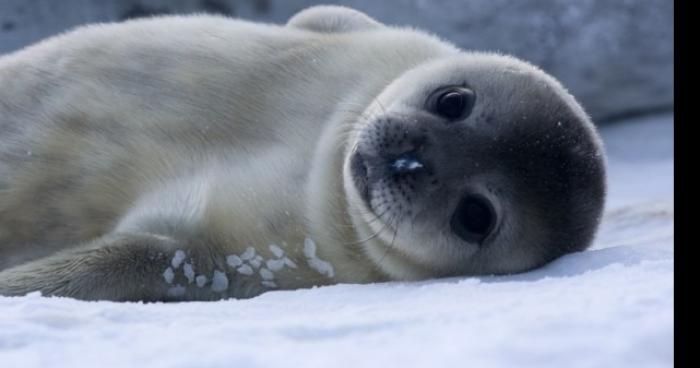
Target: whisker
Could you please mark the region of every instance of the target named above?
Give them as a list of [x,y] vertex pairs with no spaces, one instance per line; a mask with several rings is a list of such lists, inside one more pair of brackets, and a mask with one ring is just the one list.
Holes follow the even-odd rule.
[[401,218],[400,214],[396,216],[395,215],[396,220],[396,224],[394,227],[394,232],[392,238],[392,240],[389,245],[386,249],[383,255],[378,262],[379,265],[381,265],[384,259],[387,255],[389,251],[393,249],[394,243],[396,239],[401,222],[402,218]]

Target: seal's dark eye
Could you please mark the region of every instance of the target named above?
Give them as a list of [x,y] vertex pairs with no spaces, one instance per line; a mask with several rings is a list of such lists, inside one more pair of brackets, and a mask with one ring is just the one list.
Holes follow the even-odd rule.
[[456,209],[451,219],[450,224],[453,231],[457,236],[466,241],[480,243],[490,234],[494,227],[496,220],[495,212],[489,202],[484,198],[480,196],[469,195],[461,200]]
[[466,88],[456,87],[436,92],[437,96],[433,98],[434,102],[433,111],[439,115],[450,120],[455,120],[466,117],[470,114],[475,102],[475,95],[473,91]]

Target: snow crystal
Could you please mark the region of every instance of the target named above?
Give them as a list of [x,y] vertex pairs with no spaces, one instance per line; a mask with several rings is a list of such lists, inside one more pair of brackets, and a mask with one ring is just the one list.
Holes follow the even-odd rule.
[[235,255],[229,255],[226,259],[227,264],[234,268],[241,266],[243,263],[243,262],[239,256]]
[[183,272],[189,283],[193,282],[195,277],[195,273],[193,267],[190,263],[185,263],[183,267]]
[[171,266],[172,264],[173,269],[177,269],[180,265],[185,259],[186,257],[185,252],[181,250],[177,250],[174,256],[171,261]]
[[168,267],[163,273],[163,277],[168,284],[170,284],[173,282],[174,278],[174,272],[172,268],[170,267]]
[[284,255],[284,250],[279,247],[279,246],[275,244],[272,244],[268,246],[270,250],[274,255],[275,257],[280,258]]
[[216,292],[220,292],[228,289],[229,283],[228,277],[227,277],[225,273],[218,270],[215,270],[213,275],[212,282],[212,287],[211,285],[212,290]]
[[266,261],[266,267],[272,271],[276,272],[280,270],[284,267],[285,263],[285,259],[273,259],[275,260],[270,260]]
[[204,287],[208,280],[207,276],[203,275],[198,275],[195,280],[198,287]]
[[237,272],[244,275],[253,275],[254,271],[249,265],[245,264],[236,269]]
[[243,260],[250,260],[254,258],[256,254],[255,249],[251,247],[248,247],[240,257]]
[[274,279],[274,273],[269,270],[270,269],[265,268],[261,268],[259,272],[261,277],[265,280],[270,280]]

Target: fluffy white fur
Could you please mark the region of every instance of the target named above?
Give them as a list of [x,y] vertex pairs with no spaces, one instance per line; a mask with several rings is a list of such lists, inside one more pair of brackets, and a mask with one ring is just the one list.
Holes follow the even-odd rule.
[[[287,289],[341,282],[362,282],[430,277],[448,253],[402,255],[410,243],[426,239],[401,238],[398,254],[386,256],[386,235],[362,243],[374,231],[342,173],[358,127],[376,109],[397,109],[411,97],[399,94],[410,89],[422,94],[432,82],[425,76],[433,61],[466,55],[452,45],[418,30],[385,26],[356,11],[340,7],[316,7],[295,15],[285,27],[207,15],[163,17],[81,27],[0,58],[0,223],[0,294],[21,294],[33,290],[88,299],[134,300],[205,299],[254,296],[268,288],[249,281],[224,261],[228,255],[241,255],[251,246],[265,259],[275,258],[268,246],[279,245],[296,268],[287,267],[275,274],[275,288]],[[176,250],[183,250],[196,273],[211,280],[216,271],[225,273],[230,282],[222,293],[220,286],[198,288],[174,271],[185,290],[171,290],[161,276]],[[316,270],[302,250],[308,238],[317,244],[315,257],[334,266],[333,278]],[[513,63],[514,68],[531,68],[513,59],[494,55],[473,54],[474,63]]]

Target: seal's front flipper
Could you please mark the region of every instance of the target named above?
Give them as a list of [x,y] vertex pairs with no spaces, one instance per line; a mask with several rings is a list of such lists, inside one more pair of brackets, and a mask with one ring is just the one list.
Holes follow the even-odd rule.
[[0,272],[0,296],[23,295],[30,292],[38,291],[47,296],[62,296],[88,300],[139,301],[157,301],[203,299],[218,299],[226,296],[228,290],[222,287],[222,282],[212,286],[210,271],[217,269],[209,255],[195,255],[182,244],[174,239],[158,235],[142,233],[118,233],[104,236],[83,246],[62,252],[47,258],[31,262]]
[[308,8],[296,14],[287,22],[287,26],[311,31],[329,33],[340,33],[362,31],[377,29],[385,26],[363,13],[353,9],[341,6],[334,6],[322,5]]

